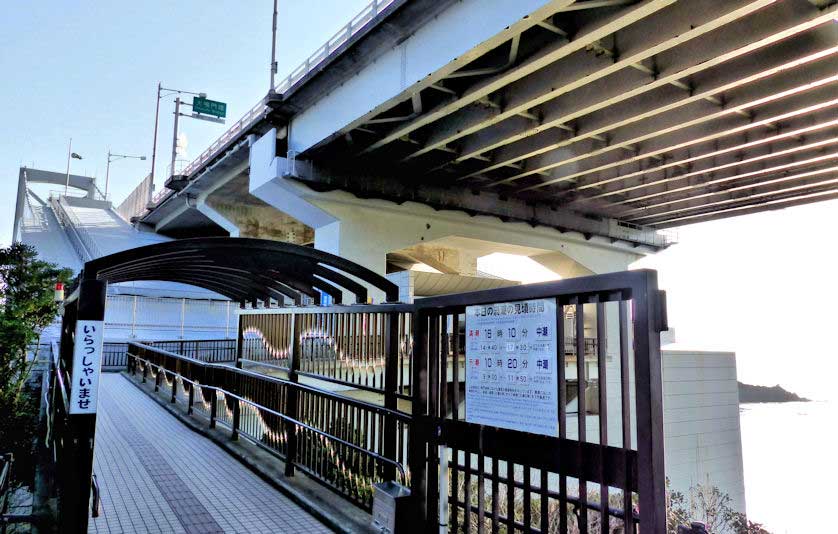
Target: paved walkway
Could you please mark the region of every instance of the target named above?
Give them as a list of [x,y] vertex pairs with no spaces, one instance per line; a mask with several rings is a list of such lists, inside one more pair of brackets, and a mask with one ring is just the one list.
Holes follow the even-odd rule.
[[95,472],[101,491],[101,515],[90,520],[89,533],[325,533],[330,530],[227,454],[212,442],[190,430],[120,374],[103,374],[100,386],[95,455]]

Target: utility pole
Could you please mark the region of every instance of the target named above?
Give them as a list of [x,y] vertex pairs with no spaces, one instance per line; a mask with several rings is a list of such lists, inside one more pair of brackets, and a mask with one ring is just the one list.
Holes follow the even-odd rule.
[[277,26],[278,4],[278,0],[274,0],[273,3],[272,36],[272,45],[270,71],[270,81],[269,94],[273,94],[275,91],[275,76],[277,72],[276,49]]
[[153,197],[153,191],[155,172],[158,129],[159,117],[160,99],[160,95],[162,87],[162,82],[158,82],[156,105],[155,122],[154,126],[153,147],[151,162],[150,182],[148,190],[148,197],[147,201],[150,203]]
[[172,148],[171,169],[171,175],[175,175],[175,169],[177,149],[178,126],[180,111],[180,105],[181,103],[180,96],[178,96],[175,101],[174,124],[174,128]]

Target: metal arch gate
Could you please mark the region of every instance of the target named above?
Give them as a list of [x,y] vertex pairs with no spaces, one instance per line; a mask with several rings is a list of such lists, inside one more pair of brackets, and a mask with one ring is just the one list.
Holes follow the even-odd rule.
[[[659,333],[666,329],[665,294],[658,290],[655,271],[631,271],[548,283],[418,300],[414,326],[413,419],[411,442],[411,485],[422,530],[429,533],[437,525],[452,532],[567,533],[575,526],[579,532],[629,532],[664,533],[666,529],[660,348]],[[463,317],[468,306],[529,300],[556,299],[558,430],[558,438],[466,422],[460,406],[460,385],[467,365],[472,363],[465,351]],[[575,425],[568,404],[573,393],[564,366],[576,359],[577,388]],[[587,362],[585,349],[586,315],[596,340],[591,362]],[[564,312],[572,312],[574,320],[567,325]],[[585,403],[596,404],[596,416]],[[595,366],[597,378],[589,380]],[[596,432],[587,431],[596,422]]]

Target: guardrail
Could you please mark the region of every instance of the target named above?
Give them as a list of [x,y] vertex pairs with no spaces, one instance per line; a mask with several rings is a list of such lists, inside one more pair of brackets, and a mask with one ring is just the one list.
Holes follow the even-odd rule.
[[[347,24],[337,32],[286,77],[275,86],[275,92],[283,93],[313,70],[320,64],[329,57],[331,53],[346,42],[384,9],[395,0],[375,0],[370,3]],[[269,109],[264,98],[256,104],[194,160],[180,170],[181,175],[190,176],[206,163],[217,155],[223,147],[254,123]],[[162,187],[152,198],[152,205],[156,206],[172,192]]]
[[406,414],[288,380],[265,376],[229,366],[207,363],[143,344],[130,343],[128,354],[128,371],[133,376],[142,375],[142,383],[153,378],[155,392],[163,389],[172,403],[186,403],[188,415],[198,412],[208,418],[210,429],[220,425],[229,429],[234,440],[242,436],[284,460],[286,477],[298,469],[366,510],[371,510],[373,484],[396,478],[406,485],[408,476],[405,470],[408,428],[411,418]]
[[332,52],[346,42],[384,9],[395,0],[374,0],[368,4],[350,21],[314,52],[275,87],[276,93],[283,93],[310,72],[329,56]]
[[50,204],[60,224],[66,229],[70,230],[68,234],[76,252],[83,261],[88,261],[102,256],[103,255],[95,242],[84,227],[84,226],[72,212],[65,207],[61,196],[56,197],[50,196]]

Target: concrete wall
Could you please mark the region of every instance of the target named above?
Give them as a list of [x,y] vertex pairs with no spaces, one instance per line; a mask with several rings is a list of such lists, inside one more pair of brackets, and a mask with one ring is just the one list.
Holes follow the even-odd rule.
[[664,421],[666,472],[670,479],[672,488],[687,494],[691,485],[709,483],[730,496],[736,509],[745,512],[744,478],[741,442],[737,378],[735,354],[731,352],[717,352],[670,348],[678,345],[668,345],[662,351],[664,402]]

